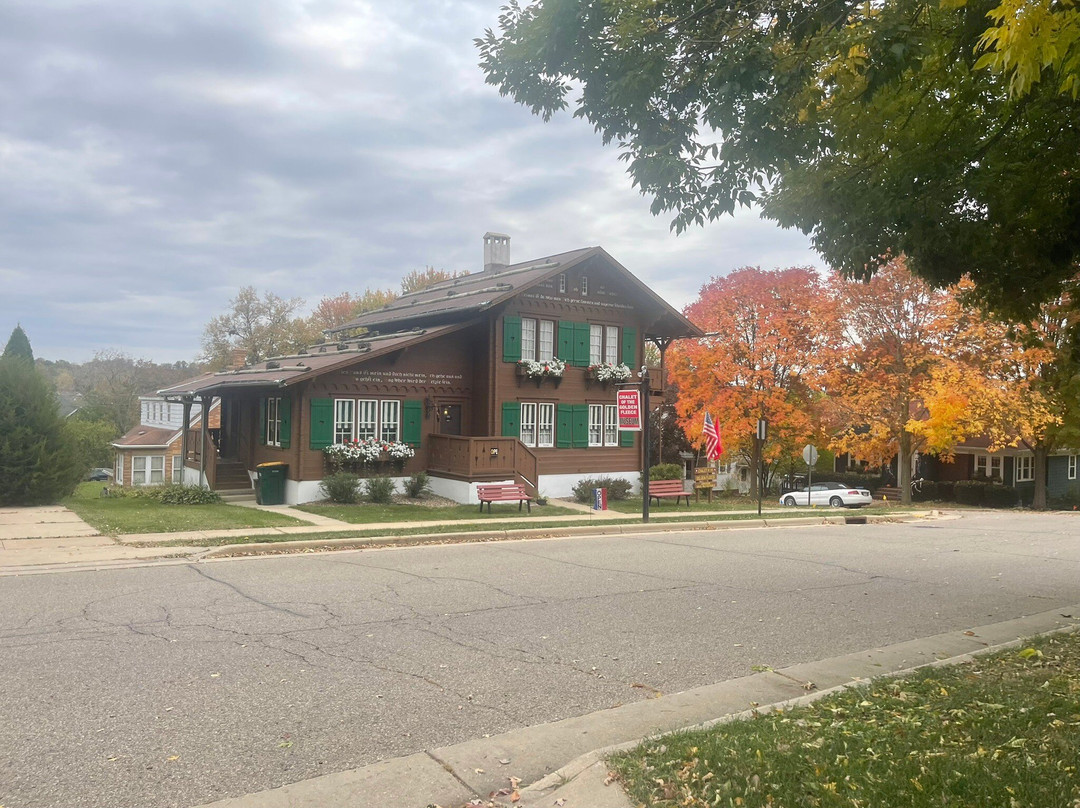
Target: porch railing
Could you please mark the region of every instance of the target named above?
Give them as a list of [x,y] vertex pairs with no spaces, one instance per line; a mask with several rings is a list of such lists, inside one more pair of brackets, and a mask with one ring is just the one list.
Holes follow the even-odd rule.
[[[190,428],[188,435],[188,448],[185,466],[196,471],[199,469],[203,443],[203,437],[201,428]],[[209,488],[213,489],[216,482],[217,452],[214,442],[207,435],[206,440],[206,454],[204,470]]]
[[427,436],[429,448],[428,471],[446,474],[469,481],[483,481],[513,478],[522,485],[534,496],[538,496],[538,460],[535,454],[515,437],[477,437],[436,435]]

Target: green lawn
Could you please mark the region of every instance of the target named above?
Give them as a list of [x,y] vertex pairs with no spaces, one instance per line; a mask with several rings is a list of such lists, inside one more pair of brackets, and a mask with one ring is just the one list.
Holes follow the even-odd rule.
[[[650,506],[650,513],[672,512],[679,510],[686,510],[718,512],[737,510],[757,510],[757,500],[744,496],[719,496],[714,494],[711,504],[704,496],[696,503],[691,492],[691,504],[688,509],[685,500],[680,500],[677,506],[673,498],[662,499],[659,505],[653,499]],[[641,513],[642,503],[640,496],[622,500],[608,500],[608,509],[623,513]],[[779,503],[777,496],[770,495],[762,500],[762,509],[774,509],[782,507]]]
[[580,515],[580,511],[554,505],[540,506],[533,504],[531,514],[523,508],[519,514],[517,503],[493,504],[490,515],[485,507],[481,514],[477,505],[463,505],[432,507],[404,504],[380,505],[367,503],[354,505],[322,504],[309,504],[297,506],[299,510],[340,520],[348,523],[361,524],[387,522],[411,522],[476,519],[527,519],[546,516]]
[[904,679],[883,678],[864,687],[842,691],[803,707],[720,725],[709,730],[680,733],[655,739],[610,760],[635,804],[655,808],[737,806],[744,808],[883,808],[890,806],[921,808],[1000,806],[1004,808],[1067,808],[1080,805],[1080,635],[1074,634],[1038,639],[1030,647],[978,658],[971,664],[925,670]]
[[307,524],[285,515],[225,504],[201,505],[164,505],[143,498],[101,497],[105,483],[81,483],[74,493],[62,503],[99,531],[107,534],[164,533],[182,531],[239,528],[260,528]]

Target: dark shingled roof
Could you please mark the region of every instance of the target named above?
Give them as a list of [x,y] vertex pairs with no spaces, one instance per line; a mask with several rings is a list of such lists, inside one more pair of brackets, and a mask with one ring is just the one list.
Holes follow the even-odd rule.
[[300,354],[273,358],[241,369],[207,373],[158,391],[159,395],[171,398],[208,395],[222,389],[253,388],[282,388],[306,379],[438,337],[465,327],[467,323],[424,329],[415,329],[383,335],[369,335],[340,342],[311,346]]
[[641,282],[600,247],[590,247],[552,255],[515,264],[496,270],[487,270],[444,281],[422,290],[403,295],[382,308],[362,314],[352,321],[330,330],[331,334],[363,328],[373,330],[410,325],[457,322],[473,318],[553,276],[574,267],[595,261],[604,262],[624,275],[634,289],[656,307],[659,315],[648,333],[663,336],[701,336],[703,332]]

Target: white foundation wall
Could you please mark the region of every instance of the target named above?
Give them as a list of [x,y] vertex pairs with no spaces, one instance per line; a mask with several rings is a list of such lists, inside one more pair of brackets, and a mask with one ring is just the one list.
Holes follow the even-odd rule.
[[[603,477],[623,479],[630,483],[632,492],[640,493],[640,472],[591,472],[574,474],[540,475],[538,488],[541,495],[553,498],[568,498],[572,496],[573,487],[585,479]],[[429,475],[430,489],[433,494],[464,504],[478,504],[477,485],[514,484],[514,479],[486,481],[481,483],[465,481]],[[302,504],[324,499],[320,481],[299,481],[285,479],[285,503],[291,505]],[[394,477],[397,493],[402,493],[404,483],[409,477]]]
[[540,475],[538,489],[542,496],[557,498],[568,498],[572,496],[574,486],[586,479],[604,477],[623,479],[630,483],[632,493],[640,493],[640,472],[592,472],[588,473],[549,475]]

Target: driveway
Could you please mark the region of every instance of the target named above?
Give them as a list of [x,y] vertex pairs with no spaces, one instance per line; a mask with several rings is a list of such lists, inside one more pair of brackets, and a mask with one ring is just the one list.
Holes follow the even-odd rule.
[[0,806],[184,808],[510,729],[582,714],[746,675],[759,665],[780,667],[1080,603],[1080,522],[1073,515],[969,514],[958,520],[919,524],[743,530],[418,547],[0,578]]

